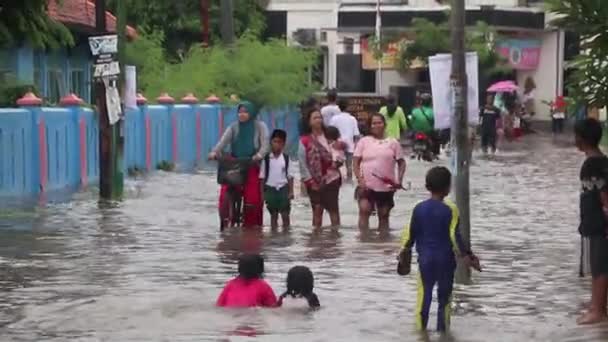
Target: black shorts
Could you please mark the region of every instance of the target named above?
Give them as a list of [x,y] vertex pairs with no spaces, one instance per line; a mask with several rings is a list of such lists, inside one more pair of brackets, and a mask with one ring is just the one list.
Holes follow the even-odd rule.
[[331,212],[335,212],[338,211],[339,205],[338,203],[340,186],[342,181],[338,180],[324,186],[318,191],[311,188],[307,186],[307,191],[310,201],[312,207],[320,205],[324,209]]
[[363,192],[358,186],[355,192],[355,199],[366,199],[370,204],[374,208],[387,208],[392,209],[394,206],[394,196],[395,192],[393,191],[381,192],[368,189]]
[[604,236],[594,236],[589,238],[590,242],[590,260],[591,272],[593,277],[602,276],[608,276],[608,239]]

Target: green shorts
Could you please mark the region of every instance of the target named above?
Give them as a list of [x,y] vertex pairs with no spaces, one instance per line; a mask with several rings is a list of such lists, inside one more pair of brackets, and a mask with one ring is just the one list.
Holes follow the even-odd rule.
[[278,190],[274,187],[264,186],[264,199],[266,203],[268,211],[272,214],[277,213],[290,213],[290,206],[289,191],[288,186],[284,186]]

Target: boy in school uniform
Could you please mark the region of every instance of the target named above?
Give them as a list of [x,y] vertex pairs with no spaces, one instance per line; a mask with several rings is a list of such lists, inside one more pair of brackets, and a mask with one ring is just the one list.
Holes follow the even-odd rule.
[[292,168],[289,164],[289,156],[284,153],[286,141],[286,134],[285,130],[275,129],[271,136],[271,151],[263,160],[260,168],[261,190],[269,212],[271,216],[271,228],[275,231],[278,227],[278,218],[280,213],[284,229],[288,229],[290,225],[290,207],[291,201],[294,197],[294,189]]

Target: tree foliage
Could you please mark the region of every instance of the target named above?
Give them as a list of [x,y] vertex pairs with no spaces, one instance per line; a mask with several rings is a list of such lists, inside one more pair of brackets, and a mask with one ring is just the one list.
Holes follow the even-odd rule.
[[[115,10],[118,1],[127,1],[127,16],[129,24],[138,28],[144,28],[150,31],[161,32],[164,38],[163,44],[168,56],[174,59],[182,59],[188,52],[190,47],[201,42],[202,38],[202,30],[200,0],[181,0],[177,1],[157,0],[108,0],[108,5],[111,10]],[[235,33],[238,37],[247,32],[252,32],[259,35],[265,27],[265,18],[263,12],[264,1],[254,0],[234,0],[234,19]],[[220,1],[210,1],[210,38],[212,42],[220,40]]]
[[[417,18],[413,20],[412,26],[415,39],[411,42],[404,42],[400,48],[399,57],[400,69],[407,70],[415,60],[420,60],[426,63],[431,56],[442,53],[449,53],[451,50],[450,31],[447,23],[438,24],[423,18]],[[467,50],[477,52],[480,68],[487,76],[499,73],[505,73],[511,70],[505,59],[496,51],[496,45],[500,38],[494,29],[484,22],[478,21],[474,27],[470,27],[466,29],[465,45]]]
[[51,19],[47,13],[48,0],[0,0],[0,46],[13,46],[25,42],[37,48],[48,48],[53,49],[65,46],[73,46],[74,40],[69,30],[62,24]]
[[309,82],[309,71],[316,61],[317,51],[304,50],[287,46],[284,41],[274,40],[262,43],[254,36],[246,34],[239,39],[233,47],[229,48],[218,45],[209,48],[193,47],[180,63],[171,64],[162,58],[162,37],[160,33],[144,33],[130,48],[128,58],[138,66],[138,87],[149,96],[155,96],[165,91],[178,98],[192,92],[201,97],[215,94],[224,100],[234,94],[262,105],[275,106],[296,103],[310,95],[317,88]]
[[606,57],[608,53],[608,3],[604,0],[546,0],[547,8],[558,16],[551,24],[565,30],[577,33],[581,40],[582,55],[577,57],[572,66],[575,70],[568,86],[576,100],[581,101],[592,106],[603,107],[608,105],[608,61]]

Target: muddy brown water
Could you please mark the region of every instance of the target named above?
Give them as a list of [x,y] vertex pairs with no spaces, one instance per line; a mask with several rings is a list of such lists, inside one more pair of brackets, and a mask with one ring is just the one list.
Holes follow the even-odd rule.
[[[477,156],[472,168],[471,195],[473,245],[486,270],[473,276],[473,286],[456,286],[451,335],[420,334],[415,331],[413,314],[416,298],[415,276],[399,277],[395,272],[398,235],[415,203],[426,197],[422,180],[429,163],[409,162],[407,177],[413,189],[399,193],[391,220],[392,236],[361,235],[355,226],[357,218],[352,186],[343,186],[341,198],[343,228],[337,233],[327,230],[313,235],[310,226],[310,210],[302,197],[294,201],[292,230],[287,233],[218,233],[216,207],[217,187],[212,171],[202,171],[195,174],[155,174],[144,180],[128,180],[126,201],[100,208],[92,191],[75,194],[72,202],[51,204],[41,208],[0,218],[0,341],[403,341],[608,341],[608,325],[580,328],[574,322],[589,292],[589,278],[578,279],[578,237],[576,232],[578,209],[578,169],[583,157],[565,140],[556,142],[545,136],[534,136],[507,147],[491,160]],[[316,277],[316,290],[324,308],[310,313],[301,302],[290,301],[284,309],[221,310],[213,304],[225,281],[235,275],[235,259],[243,248],[257,248],[266,255],[266,278],[277,292],[283,291],[285,274],[290,267],[300,263],[312,268]],[[432,315],[430,328],[436,324]]]

